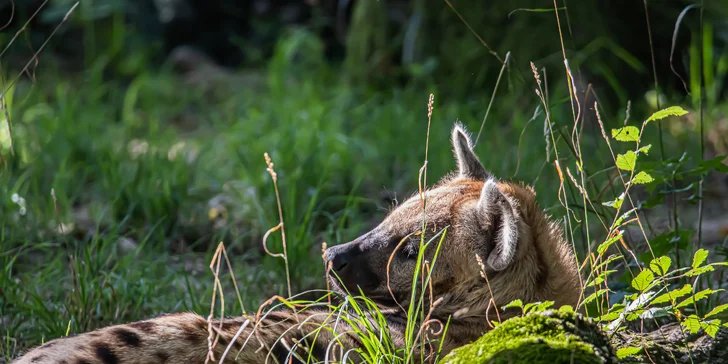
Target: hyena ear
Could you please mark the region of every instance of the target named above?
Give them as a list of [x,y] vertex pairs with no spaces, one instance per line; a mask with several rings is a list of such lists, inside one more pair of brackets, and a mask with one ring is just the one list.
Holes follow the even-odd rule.
[[460,177],[468,178],[478,180],[485,180],[491,177],[489,173],[485,169],[475,154],[472,148],[472,144],[468,133],[462,125],[458,121],[455,125],[452,131],[452,142],[456,161],[458,165],[458,172]]
[[492,249],[486,261],[491,268],[496,271],[500,271],[506,268],[514,261],[519,235],[519,220],[511,204],[508,200],[500,191],[497,186],[497,182],[493,179],[488,179],[484,184],[478,204],[478,208],[481,217],[491,225],[490,229],[494,232]]

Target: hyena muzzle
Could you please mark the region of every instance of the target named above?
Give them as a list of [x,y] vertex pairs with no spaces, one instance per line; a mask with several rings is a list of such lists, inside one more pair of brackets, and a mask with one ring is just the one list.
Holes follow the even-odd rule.
[[[198,363],[213,362],[262,363],[267,362],[290,363],[341,360],[344,354],[355,363],[365,360],[368,354],[358,336],[353,333],[354,325],[388,331],[395,347],[404,348],[404,329],[407,322],[406,309],[412,296],[412,281],[420,255],[430,278],[424,293],[428,324],[450,322],[445,336],[434,324],[420,330],[425,338],[410,353],[418,360],[432,357],[434,349],[442,347],[442,355],[477,338],[489,329],[493,320],[510,318],[514,313],[498,308],[515,299],[530,302],[551,300],[557,305],[576,305],[581,291],[575,259],[563,238],[561,229],[536,205],[534,189],[523,185],[499,181],[484,168],[474,153],[469,136],[458,123],[451,133],[458,170],[424,193],[414,195],[391,212],[380,225],[351,242],[329,248],[326,252],[329,278],[334,290],[342,295],[362,293],[377,304],[386,321],[386,329],[370,314],[358,320],[341,320],[340,313],[312,308],[297,311],[275,310],[264,315],[211,321],[193,313],[170,314],[143,321],[108,327],[71,337],[56,339],[26,353],[15,363],[108,364],[157,363]],[[362,325],[363,320],[368,320],[373,325]]]

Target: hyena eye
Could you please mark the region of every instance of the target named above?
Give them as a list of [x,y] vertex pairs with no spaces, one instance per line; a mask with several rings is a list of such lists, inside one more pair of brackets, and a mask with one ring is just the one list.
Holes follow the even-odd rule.
[[401,251],[404,258],[409,260],[413,260],[417,259],[418,254],[419,250],[419,240],[413,240],[411,239],[407,242],[401,247]]
[[390,239],[389,246],[395,249],[397,254],[406,259],[415,259],[417,256],[417,251],[418,245],[413,243],[412,239],[399,236]]

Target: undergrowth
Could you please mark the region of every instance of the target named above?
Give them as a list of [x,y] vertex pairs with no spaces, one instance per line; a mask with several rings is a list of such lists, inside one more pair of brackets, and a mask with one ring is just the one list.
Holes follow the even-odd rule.
[[[261,309],[327,307],[337,320],[357,320],[358,336],[366,346],[359,350],[367,362],[412,363],[412,348],[423,343],[422,328],[429,325],[424,289],[412,291],[404,349],[395,347],[380,311],[372,301],[353,291],[338,304],[326,299],[332,292],[311,290],[323,286],[324,262],[318,263],[320,242],[347,242],[374,224],[400,194],[427,186],[427,174],[441,176],[451,167],[451,153],[446,136],[454,119],[479,129],[478,155],[493,175],[530,182],[539,193],[540,203],[561,220],[578,258],[584,289],[578,310],[598,320],[609,333],[677,321],[692,333],[702,330],[711,336],[728,321],[723,295],[725,250],[703,240],[704,189],[711,174],[727,172],[720,138],[712,143],[719,156],[706,158],[706,132],[714,129],[728,109],[719,99],[728,67],[728,51],[714,48],[712,26],[703,23],[690,44],[688,96],[663,94],[657,84],[640,100],[619,110],[600,110],[594,89],[576,92],[578,69],[570,67],[561,38],[565,77],[548,85],[545,69],[532,63],[534,78],[520,95],[509,76],[517,66],[508,55],[499,58],[509,91],[474,95],[465,100],[448,100],[444,94],[436,109],[429,98],[425,128],[422,98],[429,90],[410,85],[383,93],[339,80],[337,69],[326,64],[320,42],[305,31],[294,31],[278,43],[274,56],[255,82],[219,94],[185,82],[165,68],[157,72],[142,69],[128,80],[104,79],[105,59],[88,59],[88,69],[80,76],[67,75],[50,65],[31,79],[3,73],[0,133],[0,339],[0,360],[7,360],[49,339],[169,312],[186,310],[237,315],[273,296]],[[420,253],[413,286],[426,286],[434,261],[424,264]],[[506,307],[521,307],[524,313],[548,309],[551,303],[513,302]],[[619,356],[637,355],[643,347],[619,347]],[[440,245],[445,230],[436,239],[419,243]],[[655,222],[657,216],[668,216],[662,227]],[[227,280],[236,283],[233,290],[222,288]],[[276,193],[270,193],[269,176],[273,178]],[[383,188],[390,192],[384,201],[379,194]],[[261,167],[264,152],[269,175]],[[676,106],[664,108],[667,98]],[[637,115],[645,121],[632,125]]]

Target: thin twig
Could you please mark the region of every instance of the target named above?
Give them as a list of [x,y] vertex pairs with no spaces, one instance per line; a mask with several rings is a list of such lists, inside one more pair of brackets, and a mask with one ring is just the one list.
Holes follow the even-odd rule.
[[477,144],[480,136],[483,129],[488,116],[499,86],[503,73],[507,66],[509,62],[510,58],[510,51],[506,53],[505,60],[501,68],[490,100],[480,128],[475,141],[473,145],[473,149]]

